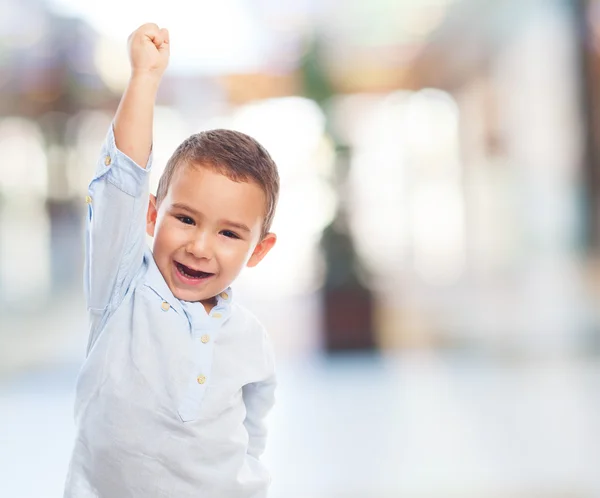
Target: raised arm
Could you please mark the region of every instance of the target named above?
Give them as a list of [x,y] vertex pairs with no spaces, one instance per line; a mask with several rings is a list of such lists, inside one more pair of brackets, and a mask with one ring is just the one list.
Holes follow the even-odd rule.
[[117,110],[114,122],[115,139],[117,148],[129,157],[137,164],[143,167],[147,164],[150,155],[152,144],[153,114],[156,96],[160,82],[168,63],[169,57],[169,33],[165,28],[161,29],[155,24],[149,23],[143,25],[131,34],[128,40],[129,55],[131,66],[131,77]]
[[149,196],[149,176],[151,164],[153,117],[155,101],[160,81],[168,63],[169,53],[169,35],[166,29],[160,29],[154,24],[145,24],[132,33],[128,41],[131,70],[130,81],[118,107],[113,123],[108,132],[87,196],[88,210],[86,233],[85,278],[85,294],[90,317],[90,337],[88,349],[93,345],[105,321],[122,301],[135,277],[142,266],[146,245],[145,227]]

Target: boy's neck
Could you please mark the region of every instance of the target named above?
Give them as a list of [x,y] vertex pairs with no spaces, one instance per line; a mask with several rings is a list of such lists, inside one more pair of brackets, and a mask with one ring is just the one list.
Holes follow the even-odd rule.
[[217,301],[216,296],[213,296],[213,297],[206,300],[202,300],[201,302],[205,309],[207,314],[211,314],[210,313],[212,309],[217,303]]

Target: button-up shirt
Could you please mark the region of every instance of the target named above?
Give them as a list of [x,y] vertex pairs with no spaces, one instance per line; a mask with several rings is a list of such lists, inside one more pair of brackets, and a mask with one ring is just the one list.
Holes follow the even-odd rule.
[[263,327],[251,313],[237,303],[230,288],[221,293],[214,308],[208,314],[201,302],[184,302],[174,297],[156,265],[145,238],[145,225],[151,157],[147,168],[141,168],[116,148],[113,131],[111,126],[86,199],[88,210],[86,240],[85,289],[90,321],[87,355],[77,382],[75,411],[77,430],[64,496],[70,498],[159,498],[237,498],[266,496],[270,478],[259,458],[264,450],[266,439],[265,416],[273,405],[275,382],[272,348]]

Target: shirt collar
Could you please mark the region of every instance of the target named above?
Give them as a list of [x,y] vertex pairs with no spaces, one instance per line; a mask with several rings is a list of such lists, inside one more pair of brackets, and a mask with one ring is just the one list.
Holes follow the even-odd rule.
[[[191,308],[197,308],[203,311],[204,307],[199,303],[200,306],[194,306],[196,303],[181,301],[173,295],[160,271],[157,266],[150,248],[146,248],[144,259],[147,265],[147,271],[145,281],[145,285],[149,287],[175,310],[180,315],[185,316],[189,314]],[[215,307],[211,310],[211,315],[216,314],[221,314],[223,319],[229,316],[233,299],[233,290],[229,287],[216,296],[217,300]]]

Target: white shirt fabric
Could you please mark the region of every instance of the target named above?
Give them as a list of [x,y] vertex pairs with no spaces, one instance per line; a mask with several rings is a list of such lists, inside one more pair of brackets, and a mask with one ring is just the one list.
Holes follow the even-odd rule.
[[216,305],[208,315],[201,303],[180,301],[173,296],[161,274],[145,241],[145,217],[148,201],[148,179],[152,159],[145,170],[117,149],[111,126],[94,176],[89,188],[86,250],[85,289],[90,319],[90,331],[87,355],[77,383],[75,412],[77,431],[64,496],[68,498],[100,497],[105,498],[261,498],[266,496],[271,477],[260,460],[266,441],[265,416],[274,404],[275,374],[271,344],[262,326],[252,314],[233,300],[233,291],[228,289],[218,296]]

